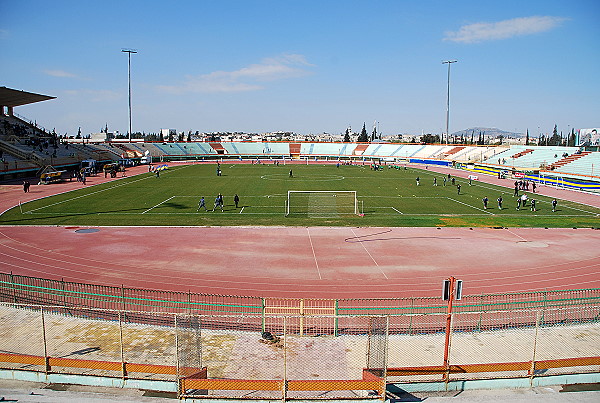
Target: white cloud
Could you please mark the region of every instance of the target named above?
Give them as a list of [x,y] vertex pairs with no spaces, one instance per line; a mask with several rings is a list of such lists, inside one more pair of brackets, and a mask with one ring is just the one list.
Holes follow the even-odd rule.
[[74,74],[63,70],[44,70],[43,72],[48,75],[55,77],[64,78],[75,78],[78,76]]
[[446,32],[443,40],[448,41],[467,43],[475,43],[493,40],[505,39],[517,36],[528,35],[548,31],[558,26],[567,19],[562,17],[542,16],[516,18],[493,23],[481,22],[462,26],[457,32]]
[[263,59],[260,63],[250,65],[234,71],[217,71],[206,74],[195,76],[187,76],[185,82],[179,85],[167,86],[159,86],[158,88],[165,91],[174,93],[193,92],[239,92],[260,90],[265,87],[260,83],[304,76],[310,73],[305,67],[313,66],[306,61],[304,56],[296,54],[286,54],[276,57]]

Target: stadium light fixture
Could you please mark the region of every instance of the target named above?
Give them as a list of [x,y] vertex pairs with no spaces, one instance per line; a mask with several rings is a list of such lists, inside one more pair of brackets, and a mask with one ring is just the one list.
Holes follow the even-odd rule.
[[129,107],[129,140],[131,143],[132,137],[132,118],[131,109],[132,111],[131,102],[131,54],[133,53],[137,53],[137,50],[133,49],[122,49],[121,51],[124,53],[128,53],[128,97],[129,103],[128,101]]
[[[457,62],[457,60],[449,60],[445,61],[442,61],[442,64],[448,64],[448,70],[447,91],[447,101],[446,120],[446,139],[448,144],[449,142],[449,116],[450,94],[450,65]],[[443,142],[443,137],[442,139],[442,144]]]

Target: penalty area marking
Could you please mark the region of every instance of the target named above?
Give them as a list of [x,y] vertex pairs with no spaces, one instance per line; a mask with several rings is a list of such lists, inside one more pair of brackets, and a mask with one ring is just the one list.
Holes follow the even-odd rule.
[[390,207],[399,214],[403,215],[403,213],[395,208],[396,207]]

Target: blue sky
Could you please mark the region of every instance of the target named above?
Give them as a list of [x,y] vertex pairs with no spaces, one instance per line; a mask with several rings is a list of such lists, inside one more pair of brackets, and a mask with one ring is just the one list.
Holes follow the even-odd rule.
[[155,132],[170,127],[179,130],[265,132],[283,130],[301,133],[342,133],[349,124],[358,132],[364,121],[370,130],[376,120],[382,134],[438,132],[445,130],[446,115],[447,67],[442,60],[458,60],[451,68],[450,132],[476,126],[493,127],[511,131],[550,132],[555,124],[566,133],[571,128],[599,127],[600,115],[600,0],[460,1],[310,1],[173,1],[93,0],[18,1],[0,0],[0,85],[58,97],[54,100],[16,108],[15,112],[61,134],[97,132],[107,124],[110,130],[128,131],[127,54],[120,52],[123,47],[139,51],[131,57],[133,131]]

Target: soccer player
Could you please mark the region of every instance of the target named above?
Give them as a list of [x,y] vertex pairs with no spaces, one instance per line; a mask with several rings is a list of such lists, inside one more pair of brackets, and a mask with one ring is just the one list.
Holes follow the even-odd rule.
[[207,209],[205,205],[205,200],[204,196],[202,196],[198,204],[197,212],[198,210],[199,212],[200,208],[204,208],[205,211],[207,211]]
[[531,201],[531,211],[534,212],[536,211],[536,200],[532,198]]
[[460,194],[461,186],[460,184],[457,184],[457,194],[461,195]]
[[235,207],[238,208],[238,206],[239,200],[240,200],[238,195],[236,194],[235,193],[234,198]]
[[558,200],[554,199],[552,201],[552,212],[555,212],[556,210],[557,205],[557,201]]
[[484,209],[487,209],[488,203],[488,199],[486,195],[482,200],[483,201]]
[[527,199],[528,199],[526,194],[523,194],[521,197],[522,206],[525,207],[526,207]]
[[213,213],[217,207],[221,207],[220,208],[223,213],[223,204],[222,195],[219,193],[216,198],[214,204],[213,211],[212,209]]
[[502,205],[503,199],[501,195],[497,200],[498,204],[498,207],[501,211],[502,209]]
[[416,185],[419,186],[420,184],[420,179],[418,176],[416,179]]

